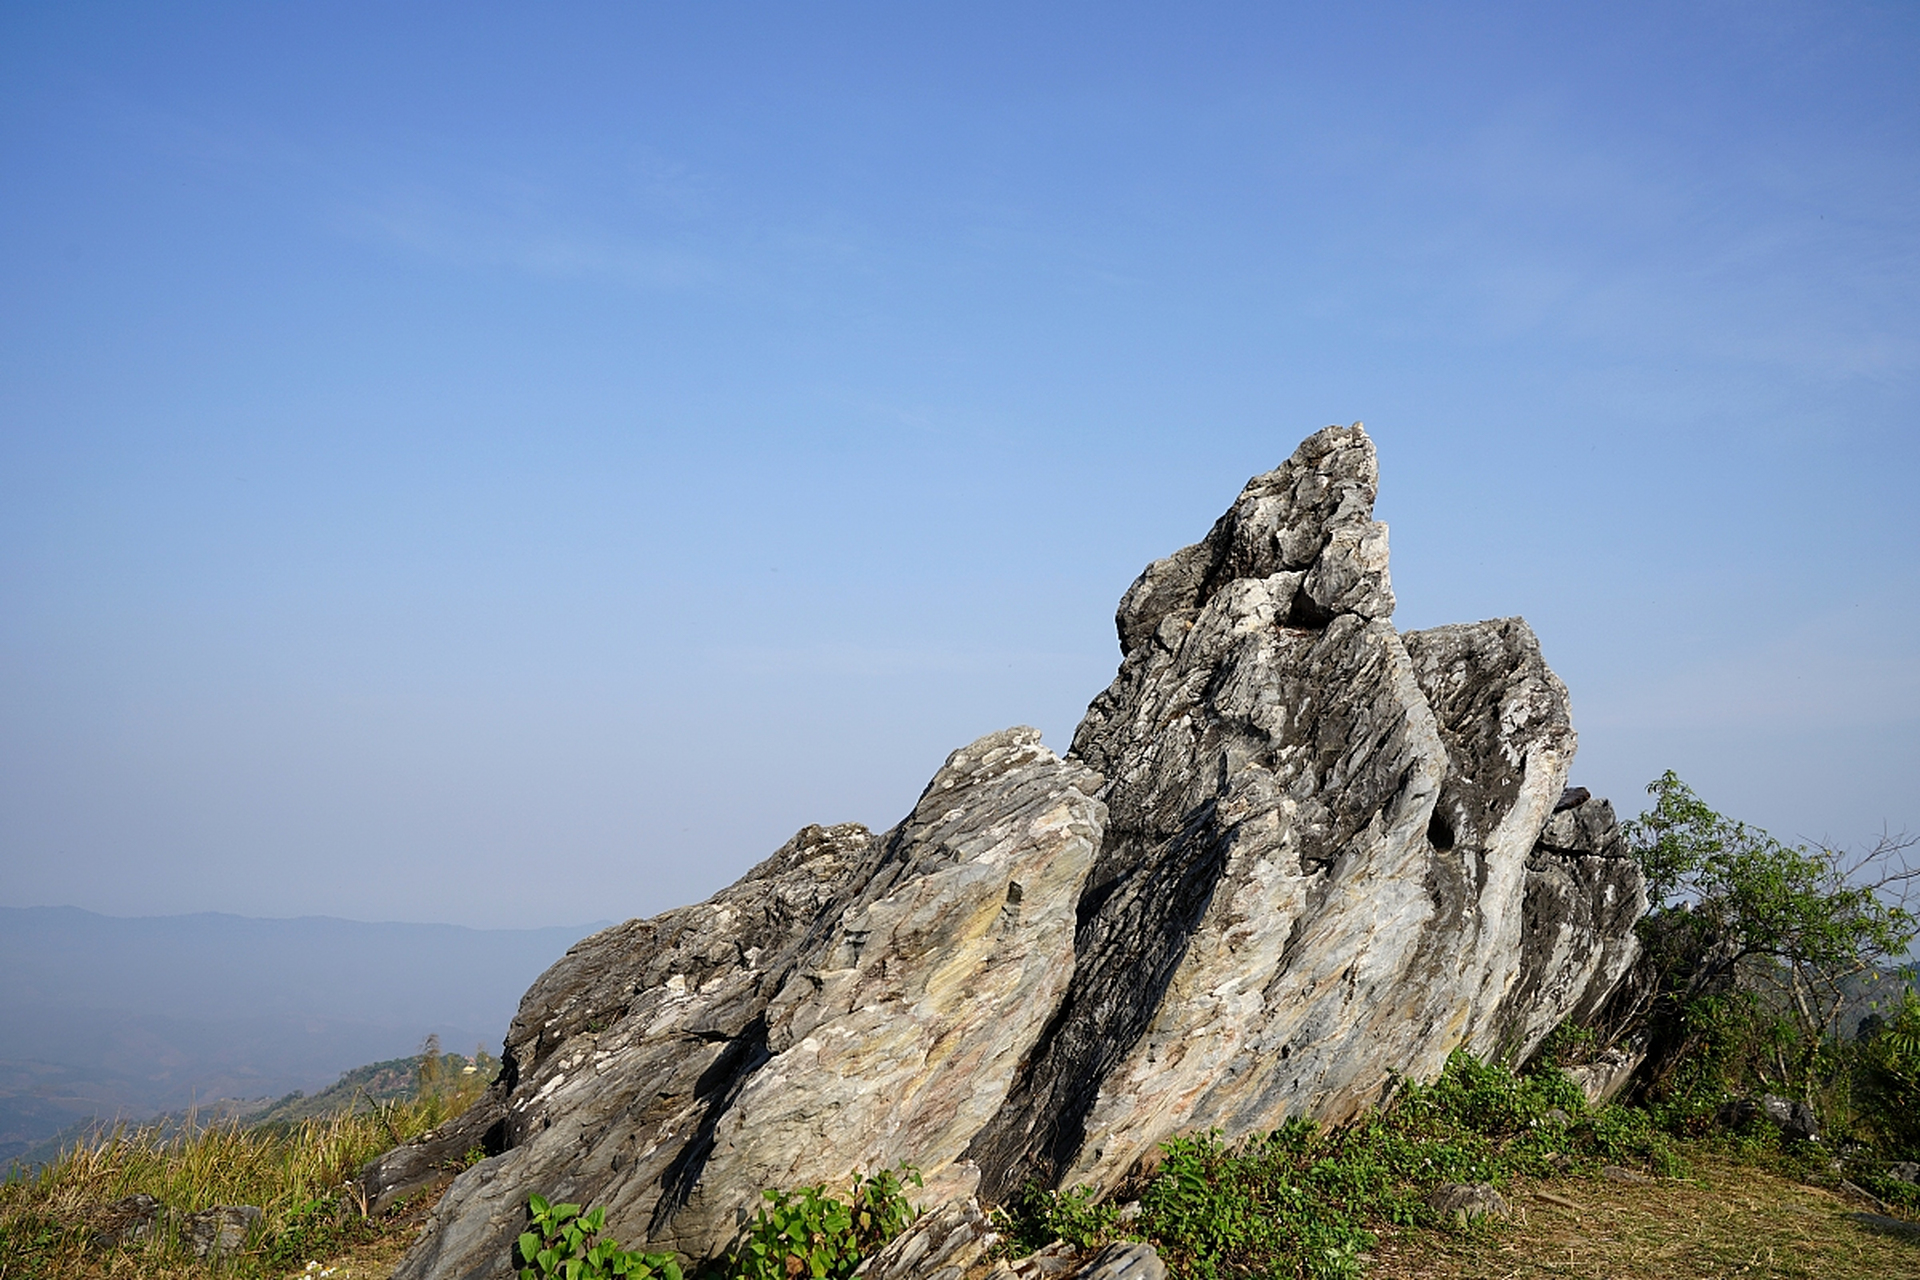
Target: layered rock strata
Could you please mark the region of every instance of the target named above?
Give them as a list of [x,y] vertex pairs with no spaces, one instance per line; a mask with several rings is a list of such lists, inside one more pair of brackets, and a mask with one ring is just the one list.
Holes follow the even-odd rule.
[[1454,1048],[1517,1060],[1567,1016],[1597,1009],[1634,959],[1632,928],[1645,894],[1605,801],[1565,800],[1575,742],[1566,693],[1521,619],[1397,633],[1372,444],[1360,426],[1320,431],[1277,470],[1255,478],[1204,540],[1148,567],[1120,603],[1121,668],[1058,758],[1027,728],[991,735],[952,755],[904,823],[877,837],[858,827],[812,828],[709,902],[611,929],[579,945],[529,991],[507,1040],[503,1077],[467,1117],[368,1166],[362,1182],[377,1201],[426,1186],[476,1144],[490,1155],[455,1179],[399,1277],[504,1276],[529,1193],[605,1205],[613,1235],[705,1258],[725,1247],[765,1187],[839,1181],[905,1160],[926,1172],[930,1202],[997,1201],[1029,1180],[1109,1186],[1171,1133],[1210,1126],[1236,1137],[1302,1114],[1337,1122],[1379,1100],[1398,1076],[1431,1077]]

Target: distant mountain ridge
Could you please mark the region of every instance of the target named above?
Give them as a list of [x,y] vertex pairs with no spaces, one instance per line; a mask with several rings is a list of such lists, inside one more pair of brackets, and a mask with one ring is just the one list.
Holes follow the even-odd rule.
[[69,907],[0,908],[0,1165],[73,1124],[93,1117],[137,1120],[221,1098],[268,1098],[324,1086],[355,1066],[414,1054],[430,1032],[452,1050],[497,1049],[522,992],[573,943],[605,925],[485,930],[438,924],[370,923],[315,916],[269,920],[217,913],[120,919]]

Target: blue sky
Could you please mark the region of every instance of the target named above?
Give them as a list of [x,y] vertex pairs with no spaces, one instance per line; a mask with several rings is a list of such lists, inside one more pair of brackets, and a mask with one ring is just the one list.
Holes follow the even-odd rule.
[[1058,749],[1115,666],[1112,606],[1143,564],[1199,537],[1245,482],[1325,423],[1365,420],[1379,447],[1402,627],[1523,614],[1572,691],[1582,746],[1574,778],[1636,812],[1645,782],[1672,767],[1719,808],[1784,835],[1852,845],[1920,824],[1920,455],[1920,11],[1908,4],[1188,5],[0,5],[0,902],[136,914],[201,910],[528,926],[648,913],[711,893],[809,821],[896,821],[949,749],[1007,724],[1036,723]]

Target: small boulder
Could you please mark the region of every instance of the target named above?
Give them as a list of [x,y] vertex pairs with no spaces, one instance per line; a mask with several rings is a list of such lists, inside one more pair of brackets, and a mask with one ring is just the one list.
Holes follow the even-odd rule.
[[1804,1102],[1788,1100],[1768,1093],[1762,1100],[1762,1108],[1767,1117],[1787,1138],[1800,1141],[1818,1142],[1820,1138],[1817,1119],[1811,1109]]
[[1920,1183],[1920,1163],[1909,1161],[1901,1161],[1893,1163],[1889,1168],[1888,1176],[1898,1181],[1911,1184]]
[[1012,1272],[1023,1280],[1032,1280],[1037,1277],[1068,1277],[1078,1269],[1079,1253],[1074,1246],[1063,1240],[1057,1240],[1012,1264]]
[[1820,1140],[1817,1118],[1805,1103],[1767,1094],[1759,1101],[1748,1099],[1733,1099],[1720,1105],[1715,1112],[1716,1122],[1725,1128],[1738,1129],[1757,1118],[1765,1118],[1785,1137],[1796,1140],[1816,1142]]
[[1075,1280],[1165,1280],[1167,1273],[1165,1264],[1151,1245],[1142,1243],[1118,1242],[1107,1246],[1098,1252],[1082,1271],[1077,1273]]
[[85,1221],[91,1233],[91,1242],[95,1248],[106,1249],[144,1241],[152,1236],[165,1215],[165,1207],[153,1196],[140,1192],[94,1208],[85,1214]]
[[1506,1217],[1509,1211],[1506,1201],[1492,1185],[1484,1183],[1471,1184],[1445,1183],[1435,1188],[1425,1200],[1429,1208],[1444,1216],[1451,1216],[1460,1225],[1485,1216]]
[[1876,1233],[1909,1239],[1920,1240],[1920,1224],[1875,1213],[1857,1212],[1848,1215],[1851,1220]]
[[1645,1059],[1644,1045],[1637,1042],[1628,1042],[1609,1048],[1589,1062],[1568,1067],[1565,1072],[1581,1089],[1590,1107],[1596,1107],[1614,1097],[1622,1090]]
[[878,1253],[862,1262],[854,1274],[862,1280],[955,1280],[1000,1239],[976,1200],[971,1197],[952,1201],[922,1216]]
[[181,1222],[182,1239],[196,1258],[219,1257],[243,1248],[250,1234],[262,1215],[260,1207],[248,1206],[217,1206],[186,1216]]

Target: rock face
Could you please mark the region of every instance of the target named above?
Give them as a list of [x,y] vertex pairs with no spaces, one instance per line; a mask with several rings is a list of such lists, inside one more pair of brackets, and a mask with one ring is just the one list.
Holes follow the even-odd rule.
[[1063,760],[1026,728],[991,735],[953,754],[904,823],[878,837],[857,826],[809,829],[709,902],[613,928],[579,945],[528,992],[508,1038],[503,1076],[478,1106],[444,1130],[369,1165],[362,1182],[377,1203],[429,1186],[475,1145],[490,1156],[457,1177],[398,1277],[504,1276],[529,1193],[605,1205],[612,1235],[702,1258],[722,1250],[766,1187],[837,1181],[905,1160],[924,1170],[929,1203],[1000,1200],[1028,1180],[1109,1186],[1171,1133],[1212,1126],[1236,1137],[1301,1113],[1336,1122],[1379,1100],[1395,1075],[1434,1076],[1454,1048],[1518,1060],[1564,1018],[1597,1009],[1635,958],[1632,928],[1646,901],[1607,804],[1565,789],[1575,742],[1565,691],[1519,618],[1402,634],[1393,628],[1385,526],[1374,521],[1375,452],[1360,426],[1320,431],[1277,470],[1255,478],[1204,540],[1148,567],[1120,603],[1121,670],[1090,708]]

